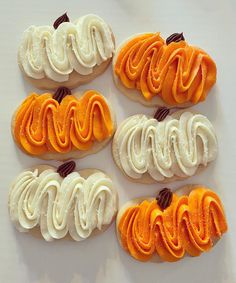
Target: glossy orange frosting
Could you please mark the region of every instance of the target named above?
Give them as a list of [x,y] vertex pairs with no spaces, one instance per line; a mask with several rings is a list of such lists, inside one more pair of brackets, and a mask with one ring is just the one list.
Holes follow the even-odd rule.
[[213,246],[215,240],[221,237],[221,235],[227,231],[227,225],[222,204],[218,196],[212,191],[204,187],[200,186],[190,192],[189,196],[178,196],[174,193],[171,205],[167,208],[163,210],[159,207],[156,200],[145,200],[139,204],[127,208],[122,215],[118,224],[118,231],[123,248],[129,252],[131,256],[141,261],[149,261],[154,254],[158,254],[163,261],[176,261],[182,258],[187,253],[192,256],[199,256],[202,252],[207,251]]
[[125,43],[119,52],[116,60],[114,69],[115,73],[119,78],[124,86],[130,89],[136,89],[140,90],[144,98],[149,101],[155,96],[159,95],[166,104],[173,105],[188,103],[195,104],[206,99],[207,94],[216,81],[216,65],[209,55],[200,48],[189,45],[186,41],[172,42],[167,45],[158,32],[139,35]]
[[33,93],[25,99],[25,100],[20,106],[16,113],[14,124],[13,133],[16,141],[26,152],[32,155],[41,155],[49,152],[60,153],[66,153],[75,150],[88,150],[93,146],[94,142],[101,142],[112,136],[113,130],[113,123],[108,105],[102,95],[92,89],[84,93],[80,99],[72,95],[65,96],[60,104],[54,99],[52,94],[48,93],[40,95]]

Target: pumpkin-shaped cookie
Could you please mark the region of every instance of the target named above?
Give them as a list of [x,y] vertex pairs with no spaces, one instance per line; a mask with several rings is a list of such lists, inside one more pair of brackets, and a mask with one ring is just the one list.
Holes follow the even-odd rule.
[[105,71],[111,61],[114,50],[114,37],[111,29],[105,21],[96,15],[89,14],[82,17],[71,23],[66,13],[55,21],[54,25],[46,26],[31,26],[24,32],[18,53],[18,62],[21,69],[27,80],[40,89],[55,89],[62,85],[69,88],[73,88],[90,81]]
[[39,157],[43,159],[50,159],[65,160],[71,158],[79,158],[89,154],[97,152],[105,146],[112,136],[115,130],[115,121],[114,116],[106,100],[101,94],[93,90],[86,91],[83,95],[76,94],[72,96],[70,90],[64,87],[60,87],[54,94],[49,93],[39,94],[33,93],[26,98],[16,111],[12,121],[12,131],[14,139],[20,149],[32,156]]
[[137,114],[126,119],[119,126],[115,134],[112,147],[113,151],[113,157],[120,170],[130,179],[135,182],[148,183],[160,182],[163,183],[181,180],[193,176],[216,158],[218,150],[217,140],[214,128],[209,120],[204,115],[197,113],[190,109],[186,111],[183,110],[168,114],[167,109],[159,109],[154,118],[141,114]]
[[174,34],[165,41],[160,35],[160,33],[147,33],[136,35],[124,42],[117,50],[113,60],[114,80],[123,93],[132,99],[140,102],[147,106],[160,105],[158,106],[175,105],[183,107],[187,107],[205,100],[208,93],[216,81],[216,66],[212,58],[206,52],[199,48],[191,45],[186,42],[182,34]]
[[210,250],[216,242],[227,230],[227,224],[222,203],[218,195],[208,188],[201,185],[189,185],[178,190],[173,194],[168,188],[162,189],[156,199],[151,197],[135,199],[128,202],[122,206],[117,215],[117,235],[121,245],[131,256],[140,261],[167,261],[172,262],[182,259],[186,253],[192,256],[198,256],[202,253]]
[[105,230],[113,221],[117,211],[118,197],[112,181],[105,173],[95,169],[87,169],[79,171],[74,171],[75,167],[75,163],[70,161],[56,168],[50,166],[42,165],[33,167],[24,171],[18,175],[12,184],[9,196],[9,211],[11,220],[20,232],[29,232],[37,236],[39,231],[46,241],[51,241],[55,239],[61,239],[69,236],[76,241],[81,241]]

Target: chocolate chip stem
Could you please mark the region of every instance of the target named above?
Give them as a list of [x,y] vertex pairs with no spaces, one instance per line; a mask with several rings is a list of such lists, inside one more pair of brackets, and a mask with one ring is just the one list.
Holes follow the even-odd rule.
[[166,40],[166,44],[168,45],[173,42],[175,42],[184,41],[185,39],[183,35],[183,31],[182,33],[174,33],[167,38]]
[[168,108],[164,106],[163,107],[159,107],[155,113],[154,116],[155,119],[160,122],[163,121],[172,111],[172,113],[181,109],[185,109],[185,107],[176,107]]
[[170,111],[171,110],[166,107],[160,107],[160,109],[159,107],[154,115],[154,118],[158,121],[160,122],[164,120],[170,112]]
[[61,24],[64,22],[70,22],[69,17],[68,18],[67,13],[64,13],[63,15],[56,19],[56,20],[53,25],[53,26],[56,30],[59,26]]
[[56,91],[53,96],[53,99],[57,100],[59,104],[60,104],[64,97],[68,95],[71,95],[71,90],[66,87],[62,87],[64,86],[60,87],[56,90]]
[[68,175],[73,172],[76,166],[76,163],[74,161],[70,161],[65,163],[64,163],[58,167],[57,172],[57,174],[58,172],[60,176],[64,178]]
[[159,193],[156,199],[158,204],[159,205],[161,209],[165,209],[170,206],[171,203],[173,198],[173,194],[170,189],[166,188],[163,188]]

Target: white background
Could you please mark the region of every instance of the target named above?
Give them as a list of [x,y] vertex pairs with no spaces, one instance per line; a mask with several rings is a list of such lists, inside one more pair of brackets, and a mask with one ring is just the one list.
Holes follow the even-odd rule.
[[[236,25],[236,0],[230,0],[153,0],[133,1],[129,0],[75,1],[22,0],[6,1],[1,0],[0,33],[0,87],[1,91],[0,112],[0,267],[0,283],[9,283],[48,282],[52,283],[83,282],[121,283],[132,282],[138,283],[145,282],[173,282],[232,283],[236,282],[236,223],[236,172],[235,168],[236,156],[236,93],[235,89],[236,45],[235,29]],[[202,183],[215,189],[223,200],[228,219],[229,231],[212,251],[197,258],[186,257],[177,263],[140,263],[135,261],[122,250],[116,240],[114,225],[105,233],[81,243],[69,241],[57,241],[50,243],[16,231],[9,221],[7,206],[9,185],[13,178],[26,167],[43,162],[26,156],[15,147],[10,132],[11,117],[15,109],[30,91],[36,90],[23,80],[16,61],[17,50],[22,33],[29,25],[49,25],[66,10],[71,20],[88,13],[96,13],[105,19],[112,27],[118,44],[132,34],[147,31],[152,32],[161,31],[164,38],[175,32],[183,32],[187,41],[201,47],[211,54],[218,66],[218,76],[217,83],[205,102],[196,107],[212,121],[217,131],[219,142],[219,158],[201,174],[184,182],[173,183],[169,186],[174,189],[184,183]],[[140,185],[129,182],[115,166],[111,156],[110,145],[99,153],[77,161],[77,169],[93,167],[104,170],[113,178],[119,192],[121,204],[131,198],[143,195],[155,195],[161,185]],[[91,83],[80,88],[81,90],[93,88],[102,92],[112,103],[117,115],[118,123],[130,115],[138,113],[153,114],[154,110],[130,101],[114,87],[110,68],[105,73]],[[51,161],[46,163],[56,165],[60,163]]]

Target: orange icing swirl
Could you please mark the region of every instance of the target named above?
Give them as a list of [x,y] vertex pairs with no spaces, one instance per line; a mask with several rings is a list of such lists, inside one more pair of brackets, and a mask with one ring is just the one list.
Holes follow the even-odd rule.
[[141,261],[147,261],[151,258],[153,254],[158,254],[163,261],[176,261],[182,258],[186,252],[192,256],[199,256],[202,252],[207,251],[213,246],[215,240],[227,231],[227,225],[222,204],[218,196],[212,191],[206,188],[200,186],[190,192],[189,196],[181,196],[173,195],[173,199],[171,205],[166,209],[162,211],[155,200],[145,200],[139,204],[130,207],[125,210],[118,224],[118,230],[123,248],[129,252],[131,256]]
[[187,103],[191,103],[195,104],[201,101],[205,100],[208,92],[216,81],[216,65],[209,55],[198,47],[190,46],[186,41],[174,42],[166,45],[159,33],[150,33],[137,36],[125,43],[119,52],[116,60],[114,69],[115,73],[119,78],[124,86],[130,89],[136,89],[140,90],[145,99],[149,102],[154,96],[159,95],[166,104],[175,105]]
[[40,95],[33,93],[25,99],[17,111],[15,118],[13,132],[16,141],[27,153],[38,156],[49,152],[60,153],[66,153],[75,150],[88,150],[93,146],[94,142],[101,142],[111,137],[113,130],[113,124],[109,108],[104,98],[97,91],[91,90],[84,93],[84,95],[79,99],[72,95],[66,96],[60,104],[52,98],[52,94],[47,93]]

